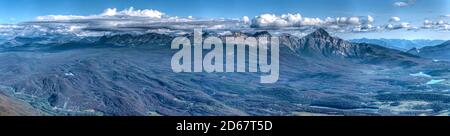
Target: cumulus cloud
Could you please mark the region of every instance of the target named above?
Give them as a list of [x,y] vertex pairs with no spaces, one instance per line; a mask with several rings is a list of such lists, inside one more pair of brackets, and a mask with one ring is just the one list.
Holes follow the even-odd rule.
[[450,30],[450,23],[446,21],[442,20],[438,20],[434,21],[427,19],[425,19],[422,27],[424,29],[430,29],[445,30]]
[[379,26],[375,26],[371,24],[366,24],[364,25],[359,25],[355,26],[352,30],[354,32],[364,32],[379,31],[381,28]]
[[371,24],[374,22],[374,18],[371,16],[360,17],[356,16],[348,17],[338,17],[336,18],[328,17],[324,19],[318,18],[304,17],[298,13],[294,14],[293,14],[287,13],[289,14],[283,14],[279,16],[278,16],[274,14],[262,14],[253,18],[251,26],[256,28],[273,27],[277,28],[288,27],[292,27],[315,26],[324,27],[331,26],[329,27],[343,26],[354,25],[354,26],[358,25],[362,25]]
[[250,22],[250,20],[248,16],[243,16],[242,18],[242,22],[245,24],[249,24]]
[[408,6],[408,3],[404,2],[395,2],[393,5],[393,6],[398,7],[404,7]]
[[390,30],[394,30],[406,28],[410,28],[411,27],[410,23],[406,22],[402,22],[398,24],[390,24],[386,25],[386,29]]
[[35,21],[24,22],[12,25],[0,25],[0,38],[11,36],[37,36],[64,35],[87,36],[98,36],[121,33],[146,33],[150,32],[176,34],[190,33],[195,28],[201,28],[207,31],[214,31],[224,35],[238,31],[251,33],[255,31],[263,29],[280,33],[291,33],[305,32],[319,28],[324,28],[331,32],[349,33],[358,32],[369,32],[386,31],[402,29],[413,30],[425,29],[442,30],[449,30],[449,23],[445,21],[445,18],[441,16],[438,20],[425,20],[422,26],[414,26],[407,22],[401,22],[400,17],[391,17],[388,24],[378,23],[374,25],[375,19],[371,16],[355,16],[333,17],[320,18],[314,17],[305,17],[298,13],[291,13],[278,15],[274,14],[262,14],[252,18],[245,16],[235,19],[216,18],[210,19],[203,19],[190,16],[186,17],[171,16],[157,10],[147,9],[134,9],[133,7],[121,10],[114,8],[105,9],[102,13],[83,16],[77,15],[49,15],[36,17]]
[[287,21],[273,14],[263,14],[259,16],[254,17],[252,21],[252,26],[255,27],[270,27],[281,26],[279,27],[287,26]]
[[298,13],[294,14],[289,13],[287,14],[278,15],[272,14],[262,14],[253,18],[251,22],[251,28],[259,28],[282,29],[314,29],[318,27],[322,27],[334,32],[369,32],[377,30],[379,27],[374,26],[373,24],[375,20],[372,16],[368,15],[369,16],[361,16],[339,17],[328,17],[323,19],[315,17],[305,17]]
[[[237,29],[244,30],[249,27],[249,24],[245,25],[238,19],[198,19],[191,16],[185,17],[171,16],[157,10],[147,9],[135,9],[131,7],[121,10],[110,8],[106,9],[101,13],[83,16],[77,15],[54,15],[40,16],[36,17],[34,21],[23,22],[15,25],[1,26],[0,29],[0,36],[5,37],[25,36],[60,35],[91,36],[101,36],[106,34],[127,33],[145,33],[150,32],[175,34],[189,32],[196,28],[200,28],[212,31],[233,30]],[[250,22],[250,20],[247,16],[247,21]]]
[[374,22],[374,18],[371,16],[367,16],[367,20],[369,23],[373,23]]
[[64,20],[82,19],[87,19],[90,17],[83,16],[67,15],[49,15],[45,16],[40,16],[36,17],[36,20],[43,21],[49,21]]
[[141,17],[158,18],[163,18],[161,17],[165,14],[157,10],[148,9],[140,10],[134,10],[134,8],[132,7],[129,8],[118,12],[116,8],[109,8],[104,11],[101,15],[104,16],[130,16]]
[[405,7],[415,4],[416,0],[410,0],[406,1],[398,1],[393,3],[393,6],[396,7]]
[[389,22],[399,22],[401,19],[398,17],[394,16],[390,18]]
[[106,9],[103,13],[92,15],[87,16],[67,15],[54,15],[40,16],[36,17],[36,20],[41,21],[57,21],[72,20],[76,20],[97,19],[117,19],[129,17],[138,17],[156,19],[160,19],[163,17],[164,13],[157,10],[149,9],[140,10],[136,10],[132,7],[130,7],[130,8],[119,11],[115,8],[110,8]]

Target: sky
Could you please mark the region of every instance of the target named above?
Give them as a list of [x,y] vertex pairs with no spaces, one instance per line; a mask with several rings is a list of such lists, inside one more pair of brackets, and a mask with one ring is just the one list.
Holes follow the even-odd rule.
[[[103,13],[109,8],[115,8],[119,11],[132,7],[137,10],[151,9],[162,13],[166,16],[188,17],[189,16],[202,19],[215,19],[219,18],[234,19],[242,19],[246,15],[254,24],[251,26],[264,27],[291,27],[304,26],[311,23],[311,20],[305,20],[306,16],[312,19],[318,18],[322,27],[327,17],[331,17],[334,21],[341,17],[360,17],[361,22],[353,23],[349,20],[343,21],[354,26],[358,25],[358,30],[368,25],[371,29],[354,31],[340,34],[340,36],[348,39],[361,37],[376,38],[394,38],[417,39],[446,39],[442,37],[450,37],[449,31],[450,7],[450,0],[287,0],[283,1],[277,0],[0,0],[0,24],[19,24],[23,22],[39,20],[48,15],[83,16],[97,15]],[[289,13],[294,15],[300,14],[304,21],[292,21],[281,16]],[[374,19],[368,23],[362,22],[363,18],[369,16]],[[326,26],[334,29],[336,24],[343,24],[337,22],[331,25]],[[375,26],[384,28],[382,30],[379,28],[375,31]],[[265,14],[275,15],[273,16],[262,16]],[[392,31],[386,32],[384,27]],[[425,25],[426,19],[430,25]],[[284,22],[280,25],[280,20]],[[289,24],[282,24],[286,22]]]

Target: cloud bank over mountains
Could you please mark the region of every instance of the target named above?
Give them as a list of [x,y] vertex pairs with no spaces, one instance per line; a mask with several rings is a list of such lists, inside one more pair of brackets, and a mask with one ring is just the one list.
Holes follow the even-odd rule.
[[163,12],[157,10],[147,9],[142,10],[131,7],[120,11],[117,8],[111,8],[105,9],[102,13],[84,16],[76,15],[54,15],[38,16],[32,21],[16,24],[0,25],[0,37],[5,37],[9,35],[21,36],[30,35],[55,35],[55,34],[83,36],[101,36],[106,34],[121,33],[144,33],[148,32],[171,33],[176,33],[189,30],[190,31],[195,28],[212,29],[210,30],[220,29],[237,28],[244,27],[244,24],[240,24],[240,19],[197,19],[191,16],[186,17],[170,16],[167,15]]
[[161,19],[166,14],[157,10],[150,9],[138,10],[140,9],[135,10],[132,6],[130,8],[119,11],[115,8],[111,8],[105,9],[103,13],[92,15],[85,16],[71,15],[54,15],[40,16],[36,17],[37,22],[38,21],[61,21],[78,20],[82,20],[109,19],[116,19],[118,20],[123,19],[138,18],[157,19]]
[[370,15],[366,16],[339,17],[334,18],[332,17],[328,17],[324,19],[318,18],[304,17],[298,13],[294,14],[287,13],[289,14],[283,14],[279,16],[272,14],[263,14],[256,16],[252,19],[251,27],[256,28],[275,28],[298,27],[318,27],[327,28],[335,30],[339,32],[364,31],[372,31],[373,27],[374,18]]
[[195,28],[201,28],[213,31],[252,31],[264,29],[275,30],[280,33],[290,30],[301,30],[306,32],[320,27],[328,30],[333,33],[347,33],[370,32],[389,31],[402,29],[418,31],[422,29],[442,31],[450,31],[449,22],[445,20],[446,16],[433,20],[427,18],[421,26],[414,26],[408,22],[402,20],[398,17],[394,16],[385,21],[381,20],[376,20],[373,16],[367,15],[357,16],[329,17],[323,18],[302,16],[300,13],[290,13],[278,15],[274,14],[263,14],[253,17],[244,16],[239,19],[231,19],[215,18],[211,19],[205,18],[196,18],[191,16],[185,17],[172,16],[160,11],[151,9],[135,9],[131,7],[126,9],[120,10],[113,8],[105,9],[102,13],[84,16],[78,15],[54,15],[38,16],[35,20],[16,24],[0,25],[0,38],[11,36],[73,35],[80,36],[101,36],[106,34],[123,33],[142,33],[151,32],[180,34],[190,32]]
[[448,30],[446,31],[450,30],[450,23],[442,20],[439,20],[435,21],[426,19],[424,22],[424,26],[423,24],[422,29],[428,29],[443,30]]
[[339,17],[335,18],[327,17],[326,19],[303,17],[298,13],[294,14],[287,13],[289,14],[283,14],[280,16],[278,16],[274,14],[263,14],[252,19],[252,26],[257,27],[284,27],[289,26],[287,27],[306,26],[312,26],[333,25],[354,25],[369,24],[373,23],[374,19],[374,18],[370,16],[364,17]]

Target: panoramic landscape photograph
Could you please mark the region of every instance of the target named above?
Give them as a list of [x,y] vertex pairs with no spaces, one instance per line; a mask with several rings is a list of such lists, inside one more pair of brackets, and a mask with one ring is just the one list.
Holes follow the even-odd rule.
[[266,0],[170,0],[72,0],[1,0],[0,5],[0,116],[450,116],[450,0],[292,0],[288,1]]

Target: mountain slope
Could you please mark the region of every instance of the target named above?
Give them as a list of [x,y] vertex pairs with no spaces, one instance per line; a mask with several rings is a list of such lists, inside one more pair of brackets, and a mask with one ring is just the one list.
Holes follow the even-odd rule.
[[441,44],[434,46],[429,46],[421,48],[420,49],[414,48],[408,51],[408,53],[417,55],[423,57],[438,60],[445,60],[449,61],[450,59],[450,41],[448,41]]
[[360,39],[356,39],[348,40],[355,43],[363,43],[374,44],[382,46],[389,48],[395,49],[403,51],[406,51],[412,48],[419,48],[427,46],[432,46],[440,44],[446,41],[441,40],[432,40],[418,39],[414,40],[398,39],[383,39],[385,38],[377,39],[371,39],[364,38]]
[[[162,115],[291,115],[296,112],[302,112],[341,115],[417,115],[421,114],[432,115],[439,114],[450,107],[446,95],[438,95],[438,91],[448,89],[443,80],[440,84],[427,85],[431,78],[443,79],[450,74],[442,70],[449,66],[444,63],[430,63],[416,56],[372,44],[355,44],[330,35],[322,28],[305,37],[297,37],[287,34],[280,37],[280,62],[279,81],[273,84],[260,84],[260,76],[268,73],[233,72],[229,73],[208,73],[204,72],[188,73],[176,73],[171,70],[171,58],[176,50],[170,50],[170,36],[157,34],[135,35],[118,35],[106,36],[92,42],[72,44],[64,44],[65,48],[50,53],[51,47],[44,50],[20,51],[8,51],[0,52],[0,59],[9,61],[0,61],[0,85],[10,88],[13,97],[27,102],[34,107],[51,115],[147,115],[155,113]],[[429,105],[410,106],[411,101],[426,101]],[[431,76],[417,77],[409,75],[418,71]],[[263,31],[252,35],[259,36],[271,36]],[[69,48],[74,45],[81,48]],[[414,107],[407,110],[403,107]],[[392,97],[404,95],[408,97]]]
[[282,36],[281,44],[287,46],[291,50],[299,55],[304,56],[311,58],[318,59],[335,59],[339,58],[348,59],[358,59],[365,63],[382,64],[387,64],[402,65],[408,67],[412,65],[415,65],[423,60],[414,55],[409,54],[398,50],[388,48],[373,44],[359,43],[351,43],[342,39],[335,37],[330,36],[324,29],[319,29],[314,32],[304,37],[300,38],[288,35]]
[[4,95],[0,90],[0,116],[33,116],[44,115],[39,111],[31,106],[27,103],[17,100],[6,95]]

